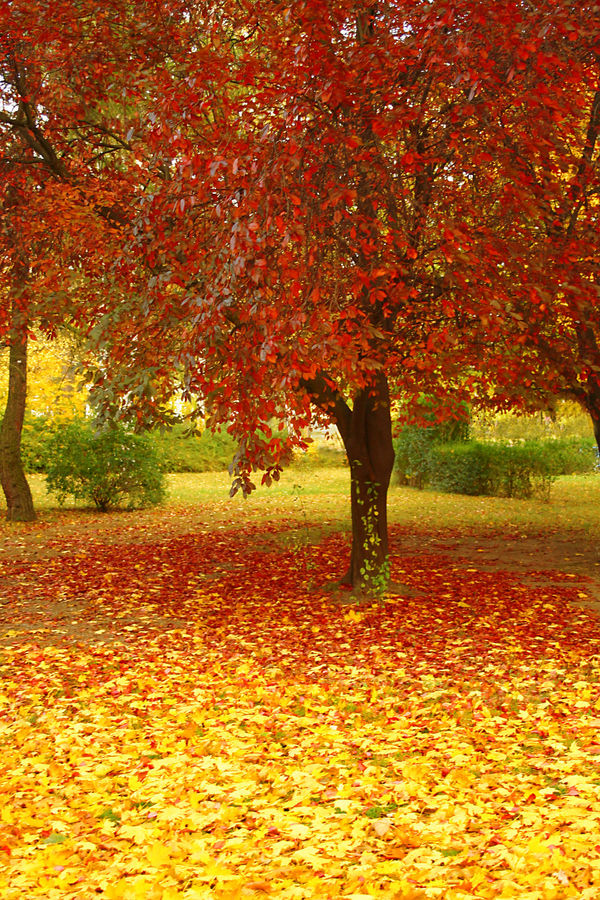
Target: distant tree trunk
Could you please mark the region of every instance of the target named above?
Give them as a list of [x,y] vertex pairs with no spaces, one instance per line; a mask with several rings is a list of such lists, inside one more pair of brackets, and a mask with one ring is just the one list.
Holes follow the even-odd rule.
[[[575,392],[575,396],[590,415],[597,447],[600,454],[600,385],[597,375],[589,373],[586,380]],[[594,332],[589,325],[581,325],[576,331],[578,346],[581,358],[588,365],[592,365],[596,371],[600,360],[600,349]]]
[[6,500],[7,508],[6,518],[10,521],[34,521],[35,513],[31,492],[24,471],[21,458],[21,437],[26,405],[27,383],[27,325],[25,316],[18,308],[16,300],[13,299],[11,311],[11,328],[9,336],[9,374],[8,395],[4,415],[0,429],[0,480]]
[[587,398],[587,407],[591,417],[594,435],[599,455],[600,455],[600,389],[596,384],[593,390],[590,391]]
[[369,386],[357,392],[351,408],[336,390],[320,375],[306,384],[314,403],[332,414],[345,446],[351,473],[351,500],[352,546],[349,570],[342,582],[374,594],[384,590],[389,581],[389,550],[387,516],[387,495],[394,462],[389,391],[385,374],[375,375]]

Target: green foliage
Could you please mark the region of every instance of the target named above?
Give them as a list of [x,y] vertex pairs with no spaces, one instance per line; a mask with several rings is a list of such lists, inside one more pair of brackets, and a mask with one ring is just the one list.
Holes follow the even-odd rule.
[[94,503],[102,512],[124,503],[129,508],[158,505],[165,497],[164,475],[158,456],[148,436],[132,434],[119,425],[95,431],[91,424],[84,421],[75,421],[56,430],[46,445],[46,486],[49,491],[56,494],[61,506],[68,496]]
[[[205,430],[201,435],[190,434],[183,425],[177,425],[167,431],[154,431],[146,435],[147,444],[152,447],[165,471],[177,473],[193,472],[227,471],[235,452],[235,442],[225,431],[214,433]],[[22,455],[26,472],[44,472],[54,434],[62,426],[45,416],[26,416],[22,438]]]
[[394,441],[395,458],[394,467],[395,479],[398,484],[412,486],[421,489],[429,482],[430,458],[431,450],[437,439],[436,427],[405,426]]
[[371,593],[380,597],[388,587],[390,580],[390,569],[389,556],[386,556],[381,562],[379,549],[381,545],[381,538],[379,528],[379,518],[377,506],[377,485],[366,482],[366,499],[360,499],[360,493],[357,489],[358,498],[357,503],[362,510],[362,519],[364,531],[364,560],[360,570],[361,581],[363,586]]
[[[470,428],[467,409],[464,416],[441,424],[434,423],[433,407],[430,412],[425,401],[425,413],[421,410],[422,425],[405,425],[395,442],[395,473],[397,483],[422,488],[429,486],[450,493],[512,497],[547,496],[552,482],[558,475],[588,473],[594,470],[597,459],[593,439],[574,436],[556,439],[499,442],[469,440]],[[579,408],[571,409],[572,403],[560,417],[538,416],[498,416],[487,421],[485,434],[503,433],[509,428],[519,433],[555,434],[555,428],[562,427],[561,422],[580,422]],[[482,434],[482,420],[475,424],[475,434]]]
[[395,458],[395,479],[398,484],[423,488],[430,481],[431,452],[434,446],[450,442],[460,442],[468,440],[469,436],[468,410],[463,419],[455,419],[440,423],[434,423],[423,425],[405,425],[394,442]]
[[26,414],[21,437],[21,456],[25,472],[45,472],[48,444],[54,432],[55,425],[49,417],[31,414]]
[[[176,425],[171,430],[151,432],[151,439],[163,462],[166,471],[173,473],[223,471],[227,471],[237,450],[235,441],[225,430],[214,432],[206,430],[199,434],[191,434],[181,425]],[[333,440],[329,441],[315,440],[306,452],[299,452],[294,455],[292,465],[305,469],[341,466],[347,463],[344,450]]]
[[559,475],[589,472],[594,468],[595,456],[592,445],[574,441],[530,441],[512,445],[508,444],[476,442],[437,444],[431,448],[428,460],[429,484],[435,489],[451,493],[526,498],[533,496],[547,497],[552,483]]
[[172,429],[165,431],[155,431],[150,433],[149,437],[162,462],[165,472],[195,472],[224,471],[228,469],[236,451],[235,441],[225,430],[214,432],[206,430],[199,434],[190,434],[183,425],[175,425]]
[[[597,469],[598,461],[597,447],[594,440],[591,436],[586,438],[576,437],[571,437],[560,440],[552,440],[539,442],[551,460],[556,474],[561,475],[586,474]],[[529,442],[529,445],[533,446],[538,442]]]

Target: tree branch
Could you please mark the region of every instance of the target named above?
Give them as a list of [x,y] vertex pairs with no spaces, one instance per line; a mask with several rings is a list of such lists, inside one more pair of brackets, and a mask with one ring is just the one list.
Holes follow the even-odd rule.
[[349,434],[352,412],[341,394],[327,379],[323,373],[318,373],[314,378],[301,380],[300,384],[305,389],[313,403],[320,409],[333,417],[344,442]]

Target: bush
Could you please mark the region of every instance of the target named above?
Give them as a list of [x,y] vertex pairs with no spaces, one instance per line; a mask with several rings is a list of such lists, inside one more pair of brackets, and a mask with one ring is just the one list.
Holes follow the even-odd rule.
[[46,466],[47,448],[48,443],[51,438],[56,425],[50,421],[48,417],[26,414],[21,437],[21,456],[25,472],[43,472]]
[[531,442],[513,445],[473,442],[459,444],[436,445],[431,452],[430,484],[433,488],[450,493],[527,498],[535,495],[547,497],[552,483],[561,473],[561,458],[552,442]]
[[90,423],[77,421],[56,430],[46,445],[45,464],[47,490],[56,494],[62,506],[67,496],[94,503],[100,510],[105,511],[126,501],[127,508],[156,505],[164,499],[165,493],[163,470],[156,452],[148,436],[132,434],[121,426],[104,428],[96,432]]
[[437,441],[436,427],[405,426],[394,441],[395,459],[394,467],[395,479],[398,484],[411,486],[421,489],[429,483],[430,477],[430,459],[431,449]]
[[560,475],[580,474],[594,471],[598,465],[598,456],[594,442],[590,439],[567,438],[562,440],[530,441],[515,444],[469,441],[464,440],[444,443],[444,436],[435,427],[411,427],[404,428],[396,442],[396,471],[399,482],[421,488],[429,486],[441,491],[471,495],[483,495],[527,498],[534,495],[547,496],[553,481]]
[[[591,472],[597,468],[598,460],[598,453],[596,444],[593,438],[584,438],[572,437],[559,440],[546,441],[541,444],[552,461],[558,475],[583,474]],[[537,442],[530,442],[532,445]]]
[[[225,431],[214,433],[205,430],[201,435],[190,434],[183,425],[176,425],[166,432],[157,430],[149,433],[145,436],[149,446],[153,448],[164,470],[168,472],[199,472],[227,470],[235,454],[236,448],[235,442]],[[54,433],[64,427],[45,416],[27,416],[22,433],[22,457],[25,469],[29,472],[45,472],[48,453],[52,454],[51,446]]]
[[436,446],[450,442],[460,442],[467,441],[469,436],[469,421],[465,419],[421,426],[409,425],[404,426],[394,441],[395,460],[394,470],[397,483],[416,487],[422,489],[430,482],[431,456],[432,449]]

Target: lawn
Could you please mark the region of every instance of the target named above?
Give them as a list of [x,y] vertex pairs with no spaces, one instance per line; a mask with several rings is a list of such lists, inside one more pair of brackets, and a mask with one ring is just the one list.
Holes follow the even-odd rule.
[[[393,486],[390,491],[390,521],[399,525],[423,528],[478,528],[501,527],[517,525],[536,529],[557,528],[595,531],[600,525],[600,477],[596,474],[567,476],[559,478],[552,487],[549,501],[496,498],[468,497]],[[220,518],[232,522],[245,520],[249,516],[253,519],[267,518],[278,511],[286,515],[293,515],[299,511],[314,519],[330,517],[343,528],[350,521],[347,506],[350,478],[348,468],[335,467],[316,469],[298,467],[285,471],[280,482],[268,488],[260,488],[245,500],[241,495],[229,499],[230,478],[226,472],[212,472],[197,474],[172,474],[168,476],[168,507],[184,507],[211,504]],[[56,500],[45,492],[43,475],[30,475],[30,481],[36,507],[43,511],[56,509]]]
[[390,500],[393,590],[378,600],[357,605],[334,584],[348,557],[347,471],[295,469],[276,487],[229,501],[226,475],[170,476],[170,502],[164,509],[106,515],[80,509],[54,510],[34,479],[40,518],[34,525],[4,526],[0,571],[2,692],[0,698],[0,894],[3,898],[196,900],[203,898],[522,898],[528,900],[595,899],[600,893],[600,738],[600,629],[594,608],[600,480],[593,476],[559,479],[548,502],[465,498],[394,487]]

